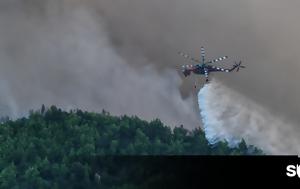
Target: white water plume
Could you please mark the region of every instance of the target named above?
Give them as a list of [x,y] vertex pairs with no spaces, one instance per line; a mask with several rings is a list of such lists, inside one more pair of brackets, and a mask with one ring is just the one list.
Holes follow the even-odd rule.
[[212,143],[222,140],[226,140],[234,147],[243,137],[248,144],[252,144],[262,149],[267,153],[274,154],[300,154],[300,149],[299,145],[300,141],[298,135],[299,131],[296,130],[294,126],[282,117],[273,115],[266,109],[253,101],[232,90],[216,80],[212,80],[212,82],[204,86],[199,92],[198,97],[198,101],[204,129],[207,139]]

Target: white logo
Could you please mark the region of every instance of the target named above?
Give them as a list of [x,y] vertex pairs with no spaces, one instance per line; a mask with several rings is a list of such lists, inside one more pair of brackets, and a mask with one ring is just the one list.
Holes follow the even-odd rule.
[[286,175],[289,177],[295,177],[297,174],[300,179],[300,165],[296,164],[298,165],[288,165],[286,169],[287,170]]

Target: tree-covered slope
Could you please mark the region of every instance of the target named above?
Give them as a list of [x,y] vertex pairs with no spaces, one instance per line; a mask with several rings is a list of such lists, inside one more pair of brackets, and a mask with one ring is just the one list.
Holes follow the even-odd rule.
[[[53,106],[47,110],[43,106],[40,110],[30,113],[29,118],[22,118],[14,121],[10,120],[3,121],[0,125],[0,188],[93,188],[98,186],[96,181],[101,179],[91,161],[94,157],[106,157],[105,161],[101,161],[103,168],[101,172],[102,188],[109,188],[113,185],[117,188],[120,186],[124,187],[128,185],[122,178],[126,176],[126,171],[130,172],[128,166],[120,171],[125,173],[112,173],[105,169],[115,164],[110,160],[107,160],[108,155],[254,155],[263,153],[253,146],[247,146],[243,140],[236,148],[230,148],[226,142],[219,142],[213,145],[209,144],[205,137],[203,131],[199,128],[189,131],[182,127],[170,128],[157,119],[150,122],[144,121],[136,117],[120,116],[122,117],[112,116],[104,110],[101,114],[74,110],[69,112],[63,111]],[[123,174],[123,176],[118,176],[114,183],[114,174]],[[128,188],[135,188],[133,185]]]

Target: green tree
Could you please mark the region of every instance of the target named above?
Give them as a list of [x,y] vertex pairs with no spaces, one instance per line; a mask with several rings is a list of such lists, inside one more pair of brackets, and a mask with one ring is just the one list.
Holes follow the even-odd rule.
[[[42,106],[41,110],[31,111],[28,117],[0,122],[0,188],[40,188],[44,189],[61,188],[145,188],[141,182],[142,178],[150,178],[144,183],[156,183],[164,180],[160,174],[155,177],[147,175],[156,167],[146,165],[146,161],[132,161],[124,159],[120,162],[117,155],[232,155],[258,155],[263,154],[261,150],[253,146],[248,146],[243,139],[236,147],[229,147],[228,142],[222,141],[211,145],[205,137],[205,133],[199,128],[188,130],[182,126],[173,128],[165,125],[158,119],[148,122],[140,119],[136,116],[113,116],[105,111],[98,113],[79,110],[64,111],[54,106],[49,108]],[[101,183],[95,182],[95,173],[101,174]],[[96,157],[101,157],[96,164],[91,161]],[[142,168],[146,166],[151,171],[146,173]]]
[[0,172],[0,188],[5,189],[9,189],[16,188],[17,184],[16,176],[17,172],[16,167],[13,163],[11,163]]

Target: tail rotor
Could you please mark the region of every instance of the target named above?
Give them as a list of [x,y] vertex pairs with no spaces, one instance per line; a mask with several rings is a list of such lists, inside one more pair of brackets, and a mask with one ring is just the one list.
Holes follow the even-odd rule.
[[241,65],[242,63],[242,61],[238,62],[240,63],[236,63],[236,61],[234,66],[238,69],[236,69],[236,72],[238,72],[240,68],[245,68],[245,66]]

